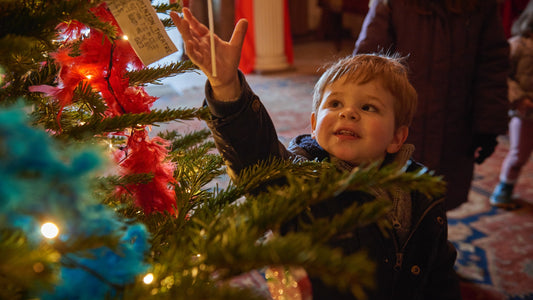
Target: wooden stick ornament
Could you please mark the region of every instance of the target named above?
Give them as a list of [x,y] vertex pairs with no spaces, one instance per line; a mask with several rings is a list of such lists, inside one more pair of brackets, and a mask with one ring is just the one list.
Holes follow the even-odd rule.
[[215,49],[214,38],[214,26],[213,9],[212,0],[208,0],[208,12],[209,24],[210,42],[211,54],[212,72],[212,76],[215,77],[217,76],[216,63]]

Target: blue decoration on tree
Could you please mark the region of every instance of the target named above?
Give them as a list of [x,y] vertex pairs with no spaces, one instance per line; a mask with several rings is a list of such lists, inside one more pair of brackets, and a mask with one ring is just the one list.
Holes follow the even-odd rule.
[[105,299],[109,296],[116,296],[122,286],[133,282],[138,275],[146,272],[149,266],[143,259],[150,247],[148,243],[149,234],[143,224],[130,224],[119,218],[112,209],[102,204],[91,195],[89,180],[105,161],[101,150],[94,146],[84,145],[84,149],[57,143],[45,132],[29,126],[25,112],[20,107],[0,111],[0,223],[2,227],[22,230],[26,235],[30,244],[37,247],[44,239],[40,232],[40,225],[45,222],[52,222],[60,228],[58,240],[49,242],[67,246],[77,240],[111,236],[118,238],[118,244],[113,247],[101,246],[83,251],[62,253],[59,283],[54,290],[45,292],[41,299]]

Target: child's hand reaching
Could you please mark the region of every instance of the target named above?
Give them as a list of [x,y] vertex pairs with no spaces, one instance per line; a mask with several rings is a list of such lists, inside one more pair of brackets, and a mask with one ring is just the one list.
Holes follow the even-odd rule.
[[177,12],[171,12],[170,16],[181,34],[185,45],[185,50],[191,61],[197,65],[207,77],[213,89],[213,94],[214,98],[220,101],[228,101],[237,99],[240,95],[240,84],[237,72],[240,60],[241,51],[248,24],[247,20],[243,19],[239,20],[234,29],[233,34],[229,42],[224,41],[215,35],[214,39],[217,75],[213,76],[212,71],[210,37],[210,33],[208,28],[196,19],[188,8],[183,8],[183,18],[179,16]]

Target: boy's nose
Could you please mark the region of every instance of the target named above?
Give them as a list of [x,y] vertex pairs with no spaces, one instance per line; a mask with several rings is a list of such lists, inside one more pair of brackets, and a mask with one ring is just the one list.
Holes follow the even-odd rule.
[[340,111],[339,116],[340,118],[344,118],[354,120],[358,120],[360,117],[357,112],[356,112],[352,109],[348,108]]

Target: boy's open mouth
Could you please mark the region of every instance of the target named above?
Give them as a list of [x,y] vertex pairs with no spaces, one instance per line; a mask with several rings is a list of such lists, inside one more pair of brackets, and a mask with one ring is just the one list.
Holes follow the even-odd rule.
[[354,132],[349,130],[343,129],[336,131],[334,134],[338,136],[345,136],[360,137]]

